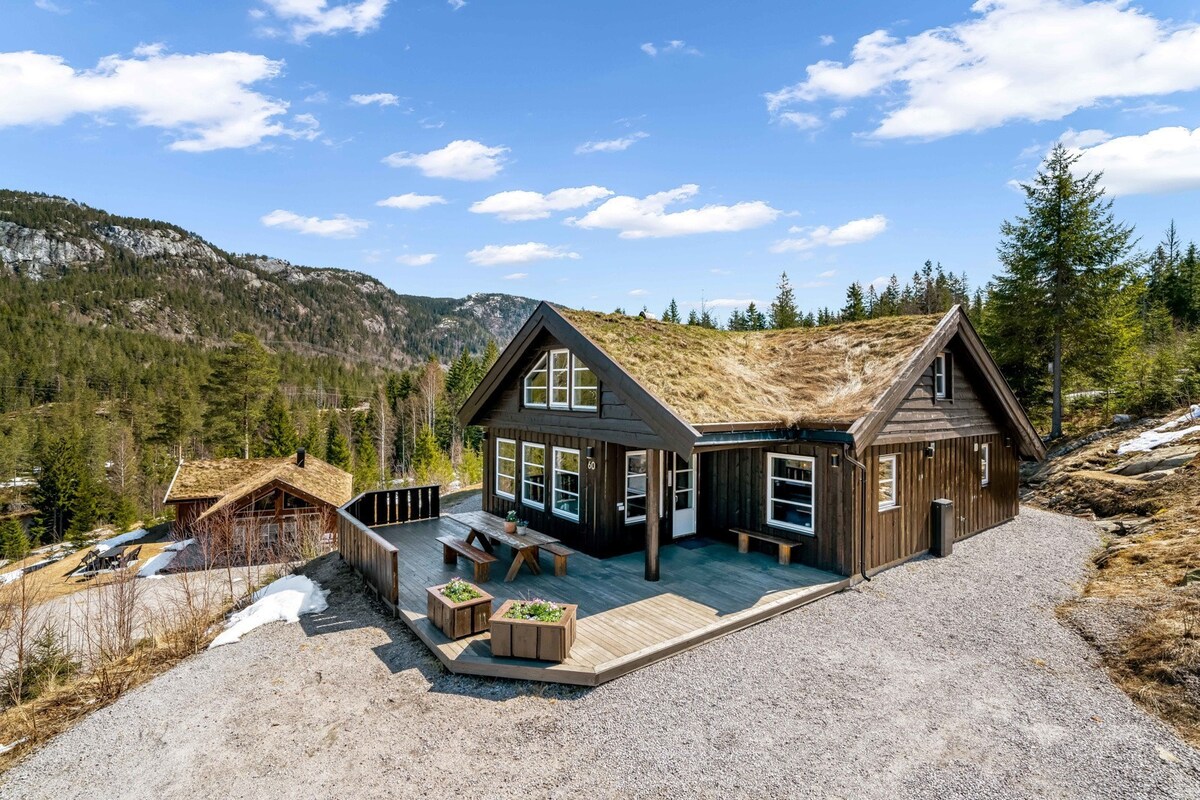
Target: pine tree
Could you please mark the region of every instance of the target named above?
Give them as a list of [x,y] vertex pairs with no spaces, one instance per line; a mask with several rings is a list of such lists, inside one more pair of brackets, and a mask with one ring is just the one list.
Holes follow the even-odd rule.
[[353,426],[354,453],[353,464],[354,490],[356,494],[370,489],[377,488],[380,480],[378,457],[378,453],[374,445],[372,432],[366,414],[360,413],[355,415]]
[[796,304],[793,289],[790,283],[786,272],[782,272],[778,288],[778,293],[770,308],[771,327],[778,329],[793,328],[799,326],[799,315]]
[[1015,374],[1027,395],[1038,388],[1045,363],[1051,364],[1052,439],[1062,434],[1062,386],[1066,363],[1096,374],[1112,367],[1130,340],[1129,320],[1124,312],[1130,266],[1124,262],[1132,247],[1132,228],[1117,222],[1099,184],[1101,174],[1088,173],[1076,178],[1072,170],[1079,158],[1060,144],[1053,149],[1031,183],[1021,185],[1026,197],[1026,216],[1002,223],[998,255],[1005,271],[998,277],[985,309],[985,329],[1001,367],[1009,370],[1010,381]]
[[331,412],[326,435],[326,461],[336,467],[349,471],[351,466],[351,457],[349,445],[338,423],[337,413]]
[[682,320],[680,316],[678,305],[675,299],[673,297],[663,314],[662,321],[675,324],[680,324]]
[[689,313],[687,320],[687,325],[694,326],[699,326],[701,321],[699,315],[694,307]]
[[760,311],[755,303],[752,300],[748,305],[745,314],[745,319],[746,329],[754,331],[765,330],[768,326],[768,322],[765,315]]
[[24,558],[30,550],[30,542],[23,526],[18,519],[11,517],[0,523],[0,555],[11,560],[18,560]]
[[861,284],[856,281],[851,284],[847,291],[846,303],[841,312],[841,319],[845,322],[861,321],[867,318],[867,310]]
[[261,447],[262,455],[269,457],[284,457],[295,453],[299,446],[299,438],[286,400],[281,392],[276,390],[267,403],[264,413],[262,442]]
[[480,362],[481,369],[480,374],[480,381],[484,374],[495,364],[498,359],[500,351],[496,342],[494,339],[489,339]]
[[261,417],[263,406],[277,382],[277,369],[273,358],[255,337],[247,333],[237,333],[233,338],[232,346],[214,357],[212,373],[204,388],[204,396],[207,406],[204,418],[211,440],[227,452],[241,451],[244,458],[250,457],[251,431],[255,429]]

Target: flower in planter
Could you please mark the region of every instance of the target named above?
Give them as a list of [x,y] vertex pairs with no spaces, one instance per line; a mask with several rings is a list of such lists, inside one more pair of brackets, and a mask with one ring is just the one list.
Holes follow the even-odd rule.
[[509,610],[504,614],[504,618],[531,620],[551,623],[560,621],[565,611],[564,607],[547,600],[535,598],[527,601],[514,601]]
[[478,598],[483,595],[474,586],[462,579],[455,577],[441,589],[441,593],[452,602],[459,603]]
[[515,510],[510,510],[507,514],[505,518],[505,522],[515,523],[519,520]]

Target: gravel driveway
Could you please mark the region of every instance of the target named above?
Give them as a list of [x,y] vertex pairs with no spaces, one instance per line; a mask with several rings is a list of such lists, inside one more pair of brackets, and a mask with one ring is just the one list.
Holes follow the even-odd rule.
[[1056,619],[1054,607],[1073,592],[1098,537],[1089,523],[1026,508],[1019,520],[962,543],[948,560],[923,559],[879,575],[873,581],[589,691],[447,675],[403,627],[378,614],[335,558],[314,566],[310,572],[332,590],[329,615],[256,631],[240,644],[204,653],[90,718],[5,775],[0,798],[353,797],[624,798],[628,797],[881,798],[931,797],[1104,798],[1200,798],[1200,758],[1160,723],[1141,712],[1108,680],[1088,646]]

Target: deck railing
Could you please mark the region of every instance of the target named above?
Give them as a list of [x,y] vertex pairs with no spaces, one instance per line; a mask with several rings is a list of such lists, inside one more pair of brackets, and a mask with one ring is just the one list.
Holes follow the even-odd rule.
[[338,509],[338,544],[341,557],[362,575],[364,579],[393,610],[397,609],[399,594],[399,550],[371,528],[417,520],[434,518],[440,515],[439,487],[435,485],[365,492]]

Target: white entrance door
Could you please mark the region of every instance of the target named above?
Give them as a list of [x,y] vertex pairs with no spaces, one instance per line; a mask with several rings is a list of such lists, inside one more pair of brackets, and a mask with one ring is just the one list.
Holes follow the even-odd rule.
[[696,533],[696,456],[690,462],[675,454],[674,459],[673,491],[674,497],[672,536],[678,538]]

